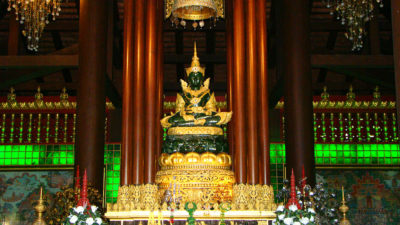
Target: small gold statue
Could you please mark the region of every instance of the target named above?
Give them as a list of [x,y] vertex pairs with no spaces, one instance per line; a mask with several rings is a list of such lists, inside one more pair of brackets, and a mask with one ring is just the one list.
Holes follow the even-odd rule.
[[346,204],[344,194],[344,188],[342,185],[342,204],[339,209],[343,214],[343,218],[341,219],[339,224],[342,225],[351,225],[350,221],[346,218],[346,213],[349,209],[349,208]]

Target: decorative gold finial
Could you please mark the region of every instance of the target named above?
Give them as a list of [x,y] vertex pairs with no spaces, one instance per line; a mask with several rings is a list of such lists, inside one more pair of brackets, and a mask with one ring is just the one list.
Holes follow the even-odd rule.
[[381,96],[381,95],[379,91],[379,86],[376,86],[373,93],[373,101],[375,102],[379,102],[381,99],[380,100]]
[[43,187],[40,187],[40,196],[35,207],[34,208],[37,214],[37,218],[34,222],[33,225],[46,225],[45,221],[44,220],[43,215],[47,208],[43,195]]
[[201,66],[199,59],[197,55],[197,51],[196,42],[194,42],[194,54],[192,58],[191,66],[188,68],[186,68],[186,73],[188,77],[191,72],[199,72],[203,74],[204,76],[205,72],[205,68]]
[[351,85],[350,84],[349,91],[346,95],[347,97],[347,102],[351,102],[355,101],[355,93],[353,91],[353,86]]
[[339,209],[343,214],[343,217],[340,222],[340,225],[351,225],[350,222],[346,217],[346,213],[349,209],[349,208],[346,204],[344,194],[344,188],[342,185],[342,204]]
[[10,92],[7,96],[7,102],[13,104],[11,103],[16,103],[16,97],[15,90],[12,86],[10,89]]
[[65,87],[62,89],[62,93],[60,95],[60,102],[64,102],[62,103],[68,102],[69,96]]
[[327,86],[324,86],[323,88],[323,92],[321,94],[321,101],[325,102],[329,101],[329,93],[327,91]]

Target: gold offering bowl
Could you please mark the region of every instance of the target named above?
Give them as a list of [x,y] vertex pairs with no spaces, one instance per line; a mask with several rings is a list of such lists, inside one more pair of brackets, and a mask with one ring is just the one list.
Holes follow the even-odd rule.
[[232,191],[235,180],[233,172],[230,169],[232,162],[231,157],[225,153],[216,154],[208,152],[201,154],[194,152],[184,154],[180,153],[166,154],[162,154],[159,160],[161,168],[157,173],[156,178],[156,183],[159,187],[159,192],[161,195],[168,190],[172,191],[175,187],[175,193],[172,193],[176,199],[182,199],[182,202],[202,200],[201,202],[205,201],[209,203],[232,201]]

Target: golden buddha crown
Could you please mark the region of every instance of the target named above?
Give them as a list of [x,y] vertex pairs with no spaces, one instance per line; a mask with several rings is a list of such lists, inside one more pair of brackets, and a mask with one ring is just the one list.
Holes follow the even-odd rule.
[[195,43],[194,41],[194,54],[192,58],[191,66],[187,68],[186,69],[186,73],[188,77],[191,72],[199,72],[203,74],[204,77],[205,73],[205,67],[201,67],[199,59],[197,55],[196,41]]

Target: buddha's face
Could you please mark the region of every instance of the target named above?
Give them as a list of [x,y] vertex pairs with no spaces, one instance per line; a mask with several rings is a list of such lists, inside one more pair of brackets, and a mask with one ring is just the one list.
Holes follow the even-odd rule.
[[188,77],[188,83],[189,85],[192,90],[199,90],[201,86],[202,86],[204,81],[204,77],[202,73],[198,72],[191,72]]

